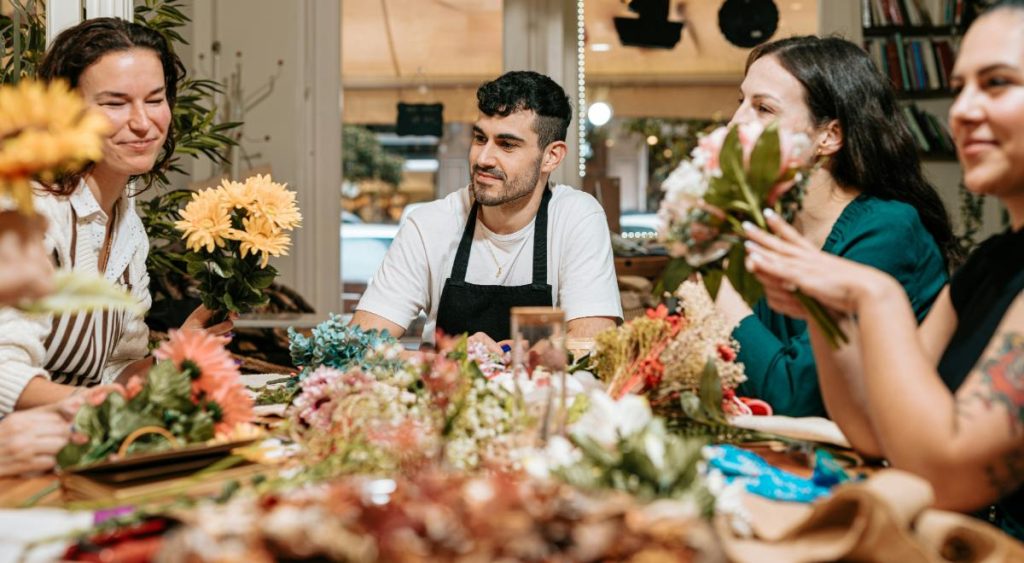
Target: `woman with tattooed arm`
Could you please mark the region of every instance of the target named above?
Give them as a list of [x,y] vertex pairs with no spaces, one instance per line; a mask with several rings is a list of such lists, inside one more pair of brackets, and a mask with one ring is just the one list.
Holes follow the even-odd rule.
[[958,94],[950,112],[950,124],[964,170],[964,183],[972,192],[996,197],[1007,208],[1013,228],[984,242],[954,275],[919,329],[900,283],[878,270],[823,253],[776,216],[768,220],[774,236],[750,226],[748,267],[764,283],[769,304],[776,310],[799,319],[808,316],[794,296],[796,289],[822,302],[842,318],[853,345],[859,348],[860,366],[836,363],[836,354],[813,322],[811,336],[826,408],[856,448],[867,455],[887,458],[896,467],[913,472],[931,481],[939,507],[973,513],[990,520],[1018,538],[1024,539],[1024,0],[1000,0],[974,23],[964,38],[950,82]]

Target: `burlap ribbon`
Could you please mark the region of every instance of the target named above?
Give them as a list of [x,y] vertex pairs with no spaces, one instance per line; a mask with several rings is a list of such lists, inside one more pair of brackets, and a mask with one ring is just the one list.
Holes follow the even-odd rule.
[[754,538],[746,538],[736,535],[727,516],[718,516],[715,525],[729,558],[737,562],[775,562],[862,561],[904,563],[943,561],[990,563],[1009,561],[1024,561],[1024,546],[991,525],[965,515],[928,508],[934,501],[933,489],[925,480],[905,472],[890,469],[879,472],[867,481],[838,487],[833,495],[812,505],[776,502],[748,494],[744,503],[750,512]]

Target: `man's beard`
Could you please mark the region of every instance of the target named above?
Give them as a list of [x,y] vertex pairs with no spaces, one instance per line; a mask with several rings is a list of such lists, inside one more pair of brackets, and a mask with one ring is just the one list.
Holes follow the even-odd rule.
[[[541,158],[539,157],[532,168],[532,174],[509,178],[500,170],[496,168],[483,168],[473,165],[473,180],[471,187],[475,201],[484,206],[499,206],[530,195],[533,191],[539,179]],[[488,186],[477,185],[476,176],[478,172],[484,173],[495,177],[503,181],[502,190],[497,194],[487,194]]]

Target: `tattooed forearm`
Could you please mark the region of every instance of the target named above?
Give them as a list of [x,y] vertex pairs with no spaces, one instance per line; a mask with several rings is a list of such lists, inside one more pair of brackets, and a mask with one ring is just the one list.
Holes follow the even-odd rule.
[[1016,491],[1024,482],[1024,449],[1018,448],[1001,457],[1002,459],[986,467],[985,471],[990,485],[997,493],[999,498],[1006,496]]
[[969,398],[979,398],[988,409],[998,406],[1006,410],[1011,431],[1016,434],[1024,430],[1024,335],[1014,332],[1003,334],[1003,340],[998,348],[983,361],[979,368],[981,373],[980,388],[974,391]]

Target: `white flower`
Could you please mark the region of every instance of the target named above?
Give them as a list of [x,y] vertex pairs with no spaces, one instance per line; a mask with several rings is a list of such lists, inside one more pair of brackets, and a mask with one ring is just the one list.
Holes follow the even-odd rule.
[[660,470],[665,467],[665,452],[666,454],[664,439],[649,432],[644,437],[644,448],[646,454],[656,469]]
[[684,198],[689,199],[702,198],[708,190],[708,182],[702,169],[692,161],[682,160],[679,164],[662,183],[661,189],[666,192],[665,199],[672,203]]
[[617,402],[603,391],[592,391],[589,396],[590,402],[589,408],[573,427],[573,432],[577,435],[588,437],[607,448],[614,448],[619,439],[630,436],[643,429],[650,421],[653,416],[645,398],[637,395],[627,395]]

